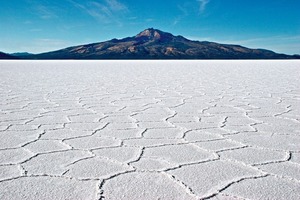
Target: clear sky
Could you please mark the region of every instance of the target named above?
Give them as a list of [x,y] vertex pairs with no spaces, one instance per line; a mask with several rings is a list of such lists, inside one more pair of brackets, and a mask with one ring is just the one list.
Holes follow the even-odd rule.
[[300,54],[300,0],[26,0],[25,0],[0,0],[0,51],[11,53],[16,52],[28,52],[39,53],[76,45],[103,41],[115,38],[121,38],[135,35],[145,29],[151,27],[195,40],[203,40],[242,45],[253,48],[266,48],[280,53],[295,54]]

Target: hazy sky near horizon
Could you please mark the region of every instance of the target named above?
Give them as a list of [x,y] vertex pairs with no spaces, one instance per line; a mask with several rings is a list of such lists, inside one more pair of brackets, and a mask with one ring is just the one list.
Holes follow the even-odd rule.
[[145,29],[151,27],[177,35],[181,35],[190,39],[203,41],[203,40],[223,43],[238,44],[248,47],[269,49],[279,53],[300,54],[300,0],[153,0],[149,1],[145,0],[0,0],[0,51],[11,53],[16,52],[28,52],[37,53],[60,49],[70,46],[104,41],[114,38],[121,38],[135,35]]

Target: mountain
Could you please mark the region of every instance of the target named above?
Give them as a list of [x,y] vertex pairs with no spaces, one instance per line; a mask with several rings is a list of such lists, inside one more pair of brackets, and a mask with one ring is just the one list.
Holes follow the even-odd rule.
[[170,33],[164,32],[153,28],[149,28],[141,32],[135,36],[121,39],[114,39],[103,42],[71,47],[59,50],[45,53],[26,56],[22,58],[41,59],[286,59],[299,58],[299,57],[282,54],[278,54],[270,50],[258,49],[252,49],[237,45],[221,44],[204,41],[202,42],[189,40],[181,36],[175,36]]
[[0,53],[0,59],[19,59],[16,57],[11,55],[1,52]]
[[34,54],[26,52],[17,52],[15,53],[11,53],[10,55],[20,58],[26,57],[29,56],[33,56]]

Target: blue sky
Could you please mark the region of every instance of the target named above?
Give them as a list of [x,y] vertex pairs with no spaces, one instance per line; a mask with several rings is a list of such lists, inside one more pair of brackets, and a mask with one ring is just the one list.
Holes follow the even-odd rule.
[[134,35],[147,28],[151,27],[195,40],[205,40],[223,43],[238,44],[253,48],[264,48],[273,50],[280,53],[295,54],[300,54],[300,0],[150,0],[75,0],[0,0],[0,51],[9,52],[31,52],[35,53],[48,51],[76,45],[103,41],[115,38],[121,38]]

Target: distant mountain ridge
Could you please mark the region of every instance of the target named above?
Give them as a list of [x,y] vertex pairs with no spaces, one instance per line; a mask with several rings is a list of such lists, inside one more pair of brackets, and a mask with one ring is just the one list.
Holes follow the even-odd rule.
[[1,52],[0,53],[0,59],[19,59],[16,57],[11,55]]
[[9,54],[16,57],[21,57],[34,55],[34,54],[26,52],[18,52],[14,53]]
[[171,34],[157,29],[150,28],[141,32],[135,36],[121,39],[113,39],[108,41],[70,47],[63,49],[46,53],[22,55],[20,57],[24,59],[299,59],[300,57],[296,55],[292,56],[291,55],[279,54],[269,50],[259,49],[252,49],[237,45],[223,44],[205,41],[194,41],[187,39],[182,36],[175,36]]

